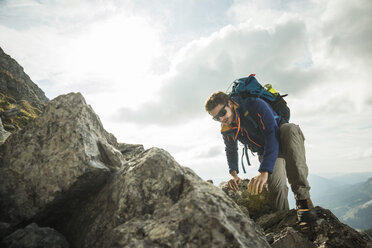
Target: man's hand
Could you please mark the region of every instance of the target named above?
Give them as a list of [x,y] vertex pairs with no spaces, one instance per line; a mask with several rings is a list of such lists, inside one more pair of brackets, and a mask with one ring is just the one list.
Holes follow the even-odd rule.
[[248,187],[248,192],[253,195],[256,195],[262,192],[264,184],[267,182],[269,173],[265,171],[263,171],[257,176],[252,178],[249,182]]
[[239,187],[237,186],[241,183],[241,179],[237,176],[233,178],[234,179],[229,180],[228,185],[229,188],[235,191],[238,191]]
[[233,176],[233,179],[229,180],[228,185],[229,188],[235,191],[238,191],[239,187],[237,186],[241,183],[241,179],[238,176],[236,171],[234,169],[231,173],[231,176]]

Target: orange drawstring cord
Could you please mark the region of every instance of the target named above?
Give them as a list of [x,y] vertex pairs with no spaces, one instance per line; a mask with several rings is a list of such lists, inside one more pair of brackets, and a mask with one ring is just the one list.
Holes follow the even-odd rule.
[[249,136],[248,132],[246,132],[248,131],[244,129],[244,131],[245,131],[247,136],[250,141],[259,147],[263,147],[262,146],[253,141]]
[[258,115],[260,119],[261,125],[262,123],[263,130],[265,130],[265,126],[262,119],[262,117],[258,112]]
[[238,134],[240,130],[240,119],[237,115],[238,123],[238,127],[236,135],[234,139],[234,141],[236,141]]

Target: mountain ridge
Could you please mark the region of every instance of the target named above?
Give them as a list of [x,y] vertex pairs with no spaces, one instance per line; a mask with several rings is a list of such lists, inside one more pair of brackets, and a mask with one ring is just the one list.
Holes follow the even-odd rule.
[[0,48],[0,115],[5,129],[12,132],[20,129],[25,126],[42,112],[45,106],[49,101],[45,94],[30,78],[24,71],[22,67],[12,58],[8,55]]

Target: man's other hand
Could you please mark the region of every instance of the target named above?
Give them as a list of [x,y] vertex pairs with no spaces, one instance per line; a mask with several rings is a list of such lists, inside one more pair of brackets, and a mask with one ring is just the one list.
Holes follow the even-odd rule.
[[234,177],[234,178],[228,181],[228,187],[233,190],[236,191],[238,191],[239,187],[237,186],[241,183],[241,179],[237,176]]
[[248,187],[248,192],[253,195],[256,195],[262,192],[264,184],[267,182],[268,178],[268,173],[269,172],[263,171],[257,176],[252,178],[249,182]]

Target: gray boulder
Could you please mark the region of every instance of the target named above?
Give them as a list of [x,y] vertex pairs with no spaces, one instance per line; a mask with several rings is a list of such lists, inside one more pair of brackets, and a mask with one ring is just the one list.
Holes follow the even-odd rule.
[[118,144],[114,136],[105,131],[98,117],[80,94],[71,93],[50,101],[43,114],[21,130],[11,135],[2,147],[3,158],[0,167],[0,222],[7,223],[6,230],[32,222],[53,228],[64,235],[73,247],[266,247],[270,247],[260,227],[253,222],[223,191],[199,178],[193,171],[178,164],[169,153],[161,149],[153,148],[146,150],[140,145]]
[[[104,130],[98,117],[86,103],[81,94],[70,94],[56,98],[50,102],[42,115],[29,124],[28,128],[11,135],[3,146],[3,156],[0,171],[0,219],[13,225],[32,218],[37,218],[41,215],[49,215],[47,212],[58,209],[60,205],[72,207],[80,201],[101,188],[110,176],[110,172],[120,167],[125,161],[120,152],[115,153],[113,146],[117,146],[115,138]],[[106,161],[107,157],[104,152],[111,149],[110,159]]]
[[[77,247],[269,247],[260,228],[240,210],[238,206],[218,188],[202,180],[191,170],[181,166],[166,151],[156,148],[152,148],[143,152],[141,158],[128,161],[128,166],[116,172],[112,179],[99,193],[76,212],[67,225],[60,228]],[[78,230],[84,230],[83,234]]]

